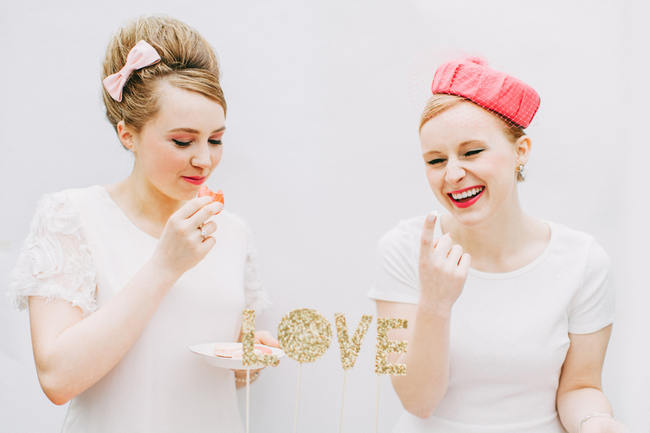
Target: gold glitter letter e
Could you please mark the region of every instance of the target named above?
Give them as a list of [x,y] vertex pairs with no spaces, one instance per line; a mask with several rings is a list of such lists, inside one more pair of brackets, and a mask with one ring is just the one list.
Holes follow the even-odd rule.
[[387,352],[402,353],[406,353],[407,349],[407,341],[392,341],[388,339],[387,333],[388,329],[407,328],[407,320],[403,319],[395,319],[377,318],[377,345],[375,372],[377,374],[400,375],[406,375],[406,364],[392,364],[388,363],[387,356]]

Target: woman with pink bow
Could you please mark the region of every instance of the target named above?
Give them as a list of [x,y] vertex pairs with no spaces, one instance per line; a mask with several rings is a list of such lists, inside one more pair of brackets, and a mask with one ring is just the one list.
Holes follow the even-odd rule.
[[[132,153],[135,161],[130,176],[115,184],[68,189],[42,196],[14,272],[9,294],[18,308],[29,308],[34,356],[39,380],[47,397],[58,406],[70,401],[62,431],[66,433],[193,432],[242,432],[235,391],[236,385],[246,381],[244,373],[213,368],[190,353],[188,345],[211,341],[233,341],[238,337],[241,312],[246,307],[261,311],[269,302],[258,275],[255,250],[248,226],[210,197],[197,197],[197,192],[217,167],[222,157],[226,104],[219,79],[219,68],[214,51],[201,35],[181,21],[166,17],[139,18],[120,29],[109,42],[103,67],[103,97],[107,117],[123,147]],[[277,346],[275,339],[263,331],[255,335],[260,342]]]
[[394,433],[622,433],[628,430],[613,417],[611,406],[601,388],[601,372],[614,318],[614,296],[608,280],[609,258],[593,236],[525,213],[519,203],[517,183],[524,180],[526,164],[530,156],[531,140],[524,130],[535,116],[541,100],[535,89],[520,80],[488,66],[482,59],[469,58],[447,62],[435,71],[430,98],[421,116],[419,133],[422,161],[430,188],[446,212],[403,220],[379,241],[379,263],[374,285],[368,295],[376,301],[379,316],[408,318],[409,330],[396,330],[391,337],[408,341],[408,352],[392,361],[406,363],[408,375],[391,377],[404,409]]

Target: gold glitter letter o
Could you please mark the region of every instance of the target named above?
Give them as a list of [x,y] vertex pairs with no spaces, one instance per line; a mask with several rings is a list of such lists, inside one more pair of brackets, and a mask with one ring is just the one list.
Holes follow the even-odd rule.
[[282,349],[289,357],[301,363],[308,362],[313,362],[323,355],[329,347],[332,333],[330,324],[323,316],[313,309],[297,309],[290,312],[283,317],[278,327],[278,339]]

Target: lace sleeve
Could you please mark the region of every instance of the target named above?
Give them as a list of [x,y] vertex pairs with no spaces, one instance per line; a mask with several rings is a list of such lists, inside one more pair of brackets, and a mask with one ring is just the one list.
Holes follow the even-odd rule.
[[71,204],[65,190],[57,193],[44,195],[40,200],[27,237],[19,254],[16,266],[12,271],[9,288],[7,295],[14,306],[21,310],[26,309],[29,296],[43,296],[49,300],[58,299],[66,300],[82,309],[84,316],[96,310],[96,276],[91,254],[82,230],[79,214]]
[[247,235],[246,245],[246,256],[244,272],[244,285],[246,305],[248,309],[253,309],[257,312],[261,312],[272,304],[271,303],[267,293],[262,284],[258,267],[257,251],[252,240],[252,233],[247,227],[246,231]]

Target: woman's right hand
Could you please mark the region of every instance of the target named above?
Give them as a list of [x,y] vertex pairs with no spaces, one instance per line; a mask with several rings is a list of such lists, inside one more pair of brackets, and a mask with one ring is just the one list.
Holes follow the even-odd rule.
[[453,305],[461,294],[472,259],[468,253],[464,253],[462,247],[457,244],[453,244],[450,235],[446,234],[437,239],[433,240],[434,228],[438,218],[435,214],[430,214],[426,217],[422,232],[419,259],[419,277],[421,289],[420,307],[430,307],[439,312],[449,313]]
[[[215,239],[209,235],[216,231],[216,224],[212,221],[206,221],[224,208],[221,203],[212,201],[212,197],[205,196],[191,199],[170,216],[164,228],[153,257],[155,263],[175,278],[179,277],[200,262],[207,254],[215,244]],[[205,239],[201,232],[201,226],[206,236]]]

